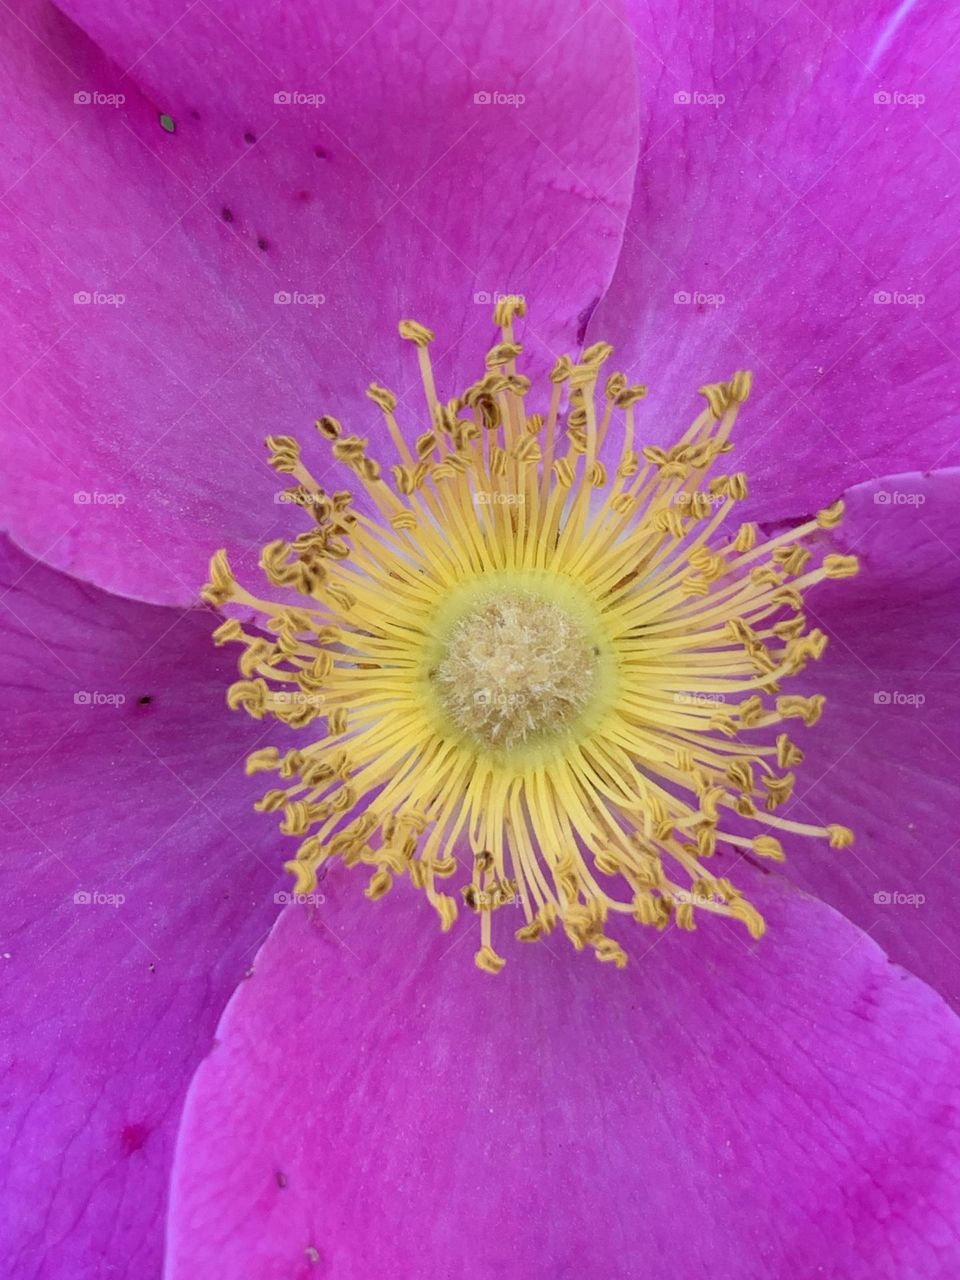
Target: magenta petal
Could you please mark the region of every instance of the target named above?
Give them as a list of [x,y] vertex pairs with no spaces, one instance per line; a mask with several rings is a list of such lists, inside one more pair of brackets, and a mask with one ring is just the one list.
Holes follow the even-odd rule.
[[954,386],[960,335],[956,302],[960,256],[956,223],[960,170],[953,60],[944,54],[960,35],[960,13],[946,6],[842,3],[704,6],[702,24],[684,7],[667,17],[658,9],[638,7],[636,47],[641,79],[641,153],[623,251],[613,283],[591,322],[589,337],[609,339],[633,380],[651,384],[651,402],[641,420],[643,440],[670,444],[692,414],[695,388],[744,367],[755,371],[755,393],[738,427],[738,462],[751,473],[753,513],[766,517],[814,511],[849,485],[886,472],[958,463]]
[[879,948],[825,906],[777,886],[756,889],[771,931],[759,946],[723,923],[691,935],[632,933],[635,960],[620,974],[572,952],[564,941],[506,947],[511,962],[496,980],[471,966],[472,921],[448,937],[436,932],[432,913],[402,888],[374,908],[363,902],[357,883],[332,874],[324,884],[324,905],[284,913],[224,1016],[216,1046],[193,1082],[178,1143],[168,1241],[168,1280],[247,1275],[263,1280],[306,1280],[316,1274],[363,1280],[372,1276],[624,1280],[663,1273],[742,1280],[763,1276],[927,1280],[954,1275],[959,1264],[957,1115],[960,1026],[935,993],[889,964]]
[[209,1047],[217,1019],[275,914],[276,834],[271,823],[246,822],[250,799],[262,790],[243,774],[241,754],[263,736],[263,726],[227,713],[223,693],[232,663],[209,645],[210,615],[121,602],[35,564],[0,539],[0,651],[4,677],[4,728],[0,759],[0,829],[3,851],[0,890],[3,1052],[3,1149],[0,1201],[0,1275],[9,1280],[153,1280],[159,1275],[168,1164],[182,1099],[194,1067]]
[[[289,529],[273,497],[284,485],[264,467],[264,435],[310,432],[317,413],[333,412],[355,431],[373,435],[383,424],[363,390],[374,379],[401,395],[400,419],[419,430],[425,416],[414,351],[397,336],[397,320],[411,316],[436,329],[437,376],[449,396],[483,372],[483,354],[493,343],[492,298],[503,291],[527,295],[534,323],[525,336],[532,373],[575,343],[613,271],[629,201],[637,139],[635,69],[622,24],[609,7],[492,4],[451,24],[447,4],[348,6],[328,4],[147,6],[134,13],[104,4],[65,6],[100,46],[42,2],[24,6],[23,22],[3,7],[4,184],[13,289],[8,292],[10,386],[2,421],[29,481],[2,487],[16,540],[50,562],[118,592],[167,603],[194,599],[211,551],[224,542],[235,558]],[[123,103],[74,102],[74,94],[126,95]],[[521,105],[474,99],[495,94],[525,98]],[[324,102],[275,101],[295,93]],[[107,500],[122,497],[119,523]]]
[[855,579],[825,584],[807,597],[807,614],[832,637],[824,659],[803,673],[809,687],[828,696],[822,722],[796,739],[806,753],[788,816],[803,822],[840,822],[856,831],[856,844],[843,852],[798,841],[788,848],[787,874],[868,931],[890,954],[960,1007],[960,930],[956,908],[956,887],[960,866],[956,803],[960,748],[960,471],[892,476],[849,491],[847,517],[834,536],[835,542],[858,553],[862,573]]

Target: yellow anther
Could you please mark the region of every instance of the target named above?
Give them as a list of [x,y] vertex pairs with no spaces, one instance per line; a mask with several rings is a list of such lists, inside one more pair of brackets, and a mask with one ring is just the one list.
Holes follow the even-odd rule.
[[815,724],[819,719],[826,700],[823,695],[815,695],[808,697],[797,695],[785,695],[778,698],[776,704],[778,713],[785,718],[800,718],[808,728]]
[[733,547],[737,552],[742,554],[753,549],[756,543],[757,535],[757,526],[753,523],[744,523],[740,527],[733,543]]
[[840,579],[855,576],[859,571],[859,559],[854,555],[834,555],[825,556],[822,566],[826,576],[833,579]]
[[423,349],[435,340],[435,335],[433,331],[413,320],[400,320],[398,330],[401,337],[412,342],[419,348]]
[[342,427],[339,421],[335,418],[329,415],[325,415],[318,418],[315,423],[315,426],[320,435],[325,439],[332,442],[338,440],[342,433]]
[[723,414],[735,405],[743,404],[748,397],[752,386],[752,373],[739,371],[727,382],[707,384],[698,389],[699,393],[705,396],[714,417],[719,419]]
[[366,897],[372,901],[376,901],[386,895],[389,891],[393,884],[393,877],[387,869],[381,869],[373,874],[364,892]]
[[845,509],[845,505],[843,500],[838,500],[833,504],[823,509],[817,513],[816,519],[817,523],[820,527],[829,529],[837,527],[841,523]]
[[486,365],[488,369],[495,369],[507,364],[521,354],[523,349],[520,343],[503,342],[491,349],[486,355]]
[[266,438],[266,445],[270,454],[269,465],[275,470],[282,473],[292,473],[300,462],[300,447],[296,439],[286,436],[271,436]]
[[603,364],[610,356],[614,349],[612,345],[606,342],[600,341],[590,346],[582,352],[581,359],[582,363],[598,366]]
[[526,316],[526,304],[524,299],[517,295],[506,295],[496,302],[494,312],[494,323],[499,327],[504,327],[511,323],[514,318]]
[[617,397],[626,389],[627,384],[625,374],[618,372],[613,372],[607,379],[604,389],[605,398],[611,402],[615,402]]
[[505,965],[505,960],[500,956],[489,946],[484,946],[477,951],[474,958],[476,967],[488,973],[495,975],[499,973]]
[[365,395],[387,413],[391,413],[397,408],[397,397],[392,391],[375,383],[371,383],[366,391]]
[[566,354],[560,356],[550,373],[549,378],[552,383],[558,384],[565,381],[569,378],[574,365]]
[[616,395],[615,402],[616,406],[623,409],[628,408],[644,399],[648,394],[648,387],[645,385],[639,385],[627,386]]

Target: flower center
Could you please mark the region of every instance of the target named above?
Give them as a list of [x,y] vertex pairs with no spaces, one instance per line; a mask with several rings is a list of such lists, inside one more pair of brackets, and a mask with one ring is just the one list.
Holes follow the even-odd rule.
[[501,595],[492,590],[472,606],[454,625],[434,677],[440,704],[458,730],[480,748],[495,751],[548,742],[568,732],[595,695],[599,651],[582,620],[568,608],[531,592],[511,591]]
[[414,321],[401,321],[399,334],[416,347],[430,426],[400,427],[397,396],[375,383],[366,392],[382,414],[386,461],[331,416],[320,417],[316,428],[367,498],[359,510],[350,491],[321,489],[293,437],[268,438],[272,467],[295,481],[284,497],[302,508],[306,527],[291,540],[272,541],[262,552],[267,599],[241,588],[222,551],[214,555],[205,600],[238,605],[259,619],[256,632],[228,617],[214,638],[245,646],[227,703],[302,731],[322,716],[325,725],[295,749],[262,746],[247,759],[248,773],[275,772],[280,780],[255,806],[281,815],[281,832],[303,838],[287,867],[307,894],[330,859],[370,868],[367,897],[381,899],[400,875],[424,892],[447,930],[461,906],[480,917],[477,967],[494,974],[505,964],[493,945],[494,913],[513,917],[515,938],[532,943],[560,925],[574,946],[620,968],[628,954],[605,927],[619,915],[661,930],[716,915],[741,921],[755,938],[764,932],[764,920],[730,880],[710,868],[717,847],[779,861],[785,855],[777,834],[816,837],[844,849],[853,834],[840,824],[812,825],[777,812],[790,799],[803,751],[781,727],[788,720],[815,725],[825,699],[781,692],[784,683],[822,655],[828,637],[808,624],[804,590],[857,572],[856,558],[828,550],[842,502],[765,541],[755,523],[724,524],[748,494],[743,473],[716,473],[752,381],[746,373],[700,388],[707,405],[672,448],[637,443],[636,409],[647,393],[617,371],[600,380],[611,346],[595,343],[575,363],[563,355],[539,390],[519,370],[514,320],[525,313],[521,300],[505,299],[496,309],[501,338],[487,353],[483,375],[451,400],[440,400],[429,353],[434,333]]

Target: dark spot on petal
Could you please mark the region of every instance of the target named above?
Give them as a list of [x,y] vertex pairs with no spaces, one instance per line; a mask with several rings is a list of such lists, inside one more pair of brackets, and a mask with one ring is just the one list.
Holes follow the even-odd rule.
[[199,112],[194,109],[190,109],[190,115],[192,119],[199,120],[200,118]]
[[159,122],[162,128],[169,133],[174,133],[176,129],[176,124],[172,117],[165,113],[159,113]]
[[312,198],[312,193],[307,190],[301,190],[296,193],[295,199],[300,202],[309,202]]
[[577,318],[577,328],[575,340],[579,346],[583,343],[589,322],[600,300],[599,295],[581,311]]
[[739,855],[764,875],[770,875],[771,869],[760,861],[756,860],[751,854],[741,850]]
[[150,1130],[143,1124],[136,1123],[126,1125],[121,1132],[121,1142],[124,1155],[130,1155],[141,1149],[149,1136]]
[[266,251],[269,246],[269,242],[265,238],[261,237],[257,241],[258,248],[262,251]]
[[139,705],[147,705],[152,703],[152,695],[143,695],[138,699]]
[[250,131],[244,133],[244,140],[249,146],[256,142],[256,135]]
[[221,211],[221,216],[224,222],[231,223],[234,221],[234,216],[230,208],[224,206]]
[[314,154],[317,159],[328,159],[328,152],[324,148],[317,146],[314,150]]
[[288,1180],[286,1176],[283,1172],[277,1171],[276,1174],[276,1180],[278,1187],[283,1188],[287,1187],[288,1183]]

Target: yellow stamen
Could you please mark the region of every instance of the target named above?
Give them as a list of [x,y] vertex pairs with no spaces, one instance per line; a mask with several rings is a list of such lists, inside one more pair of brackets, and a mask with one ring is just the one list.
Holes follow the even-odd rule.
[[[256,630],[229,618],[215,631],[215,642],[241,644],[240,679],[227,690],[228,705],[299,728],[325,722],[301,750],[258,749],[247,760],[248,773],[275,772],[282,781],[257,804],[301,843],[287,864],[299,892],[310,892],[328,859],[368,869],[367,898],[376,902],[404,875],[427,896],[447,931],[461,908],[480,917],[479,969],[497,974],[505,962],[493,947],[493,931],[510,915],[517,939],[532,943],[559,926],[574,946],[619,969],[628,954],[604,929],[617,914],[653,927],[691,930],[705,913],[739,920],[758,938],[764,921],[727,878],[711,875],[706,866],[720,843],[779,862],[785,851],[770,830],[824,838],[837,850],[853,842],[847,827],[801,824],[776,816],[792,792],[803,753],[784,732],[769,732],[788,718],[815,725],[825,699],[781,692],[782,683],[822,654],[828,637],[807,626],[802,595],[811,584],[856,573],[856,557],[829,553],[814,567],[810,536],[837,527],[844,507],[839,501],[796,529],[764,542],[755,524],[722,525],[748,493],[743,473],[714,474],[752,381],[746,372],[700,389],[708,405],[672,449],[636,443],[635,408],[647,393],[618,372],[599,378],[612,349],[598,342],[577,363],[561,356],[539,409],[527,412],[536,395],[516,367],[523,348],[513,329],[526,310],[516,298],[497,306],[499,335],[476,382],[448,401],[439,399],[429,353],[433,332],[408,319],[398,329],[415,346],[426,403],[426,419],[402,429],[393,392],[373,383],[366,394],[382,413],[393,456],[372,457],[368,435],[353,434],[329,415],[317,419],[317,432],[366,494],[376,517],[355,511],[349,489],[327,492],[315,480],[292,436],[269,438],[270,465],[293,481],[289,496],[311,520],[303,534],[265,547],[260,561],[275,599],[259,599],[237,584],[223,551],[213,557],[205,598],[215,605],[238,604],[259,618]],[[759,825],[752,839],[726,829],[730,817]]]

